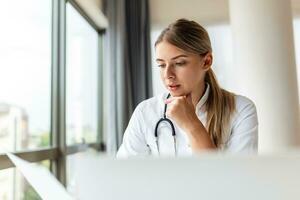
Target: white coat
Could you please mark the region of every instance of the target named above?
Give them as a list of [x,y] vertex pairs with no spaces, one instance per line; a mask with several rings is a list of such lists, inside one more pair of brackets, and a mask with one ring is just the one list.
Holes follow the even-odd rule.
[[[156,124],[159,119],[163,117],[164,109],[164,101],[169,94],[165,93],[146,100],[140,103],[136,108],[124,133],[123,142],[118,151],[117,157],[122,157],[152,155],[158,155],[158,151],[156,146],[154,133]],[[223,143],[220,148],[221,151],[233,152],[252,153],[257,152],[258,138],[258,122],[256,108],[253,102],[244,96],[236,95],[236,110],[230,123],[230,132],[224,138]],[[174,144],[170,126],[166,123],[161,123],[158,130],[160,155],[175,155]],[[186,133],[173,121],[172,121],[175,127],[176,137],[177,155],[191,155],[192,151]],[[196,106],[196,113],[198,117],[205,127],[206,121],[205,103],[211,90],[208,84],[204,94]]]

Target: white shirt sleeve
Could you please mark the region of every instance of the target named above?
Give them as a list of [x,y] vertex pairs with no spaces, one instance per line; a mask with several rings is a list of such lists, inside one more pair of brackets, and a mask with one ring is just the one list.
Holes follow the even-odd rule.
[[141,111],[141,102],[136,108],[132,115],[123,137],[123,141],[117,153],[117,158],[125,158],[127,157],[140,155],[141,156],[145,155],[149,155],[149,149],[146,142],[145,135],[145,134],[142,127],[146,125],[143,120],[144,120]]
[[239,96],[237,99],[237,113],[232,126],[231,135],[227,144],[227,151],[237,153],[256,153],[258,148],[258,121],[256,108],[253,102],[245,97]]

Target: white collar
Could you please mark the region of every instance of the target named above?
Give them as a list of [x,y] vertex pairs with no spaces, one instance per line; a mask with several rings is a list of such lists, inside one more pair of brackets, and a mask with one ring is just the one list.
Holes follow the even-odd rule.
[[197,111],[201,109],[202,107],[206,102],[208,98],[210,90],[210,85],[207,83],[205,83],[206,87],[204,95],[203,95],[199,101],[196,106],[196,109]]

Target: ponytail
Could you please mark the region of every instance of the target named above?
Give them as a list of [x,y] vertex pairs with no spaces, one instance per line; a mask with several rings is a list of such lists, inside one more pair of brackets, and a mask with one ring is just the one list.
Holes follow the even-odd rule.
[[217,81],[214,73],[212,69],[208,69],[210,70],[206,73],[205,80],[210,86],[210,91],[208,99],[206,103],[207,118],[206,124],[206,128],[209,134],[211,139],[218,148],[227,141],[224,140],[229,136],[230,132],[229,122],[231,121],[231,117],[235,110],[235,95],[221,88],[220,87]]

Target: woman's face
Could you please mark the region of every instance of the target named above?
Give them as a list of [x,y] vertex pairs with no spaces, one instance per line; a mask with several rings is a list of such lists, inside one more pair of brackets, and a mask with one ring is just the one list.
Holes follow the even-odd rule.
[[[156,45],[156,61],[160,69],[160,75],[163,82],[165,86],[172,96],[180,96],[194,94],[197,96],[201,92],[201,88],[204,88],[204,79],[206,71],[208,70],[211,64],[211,54],[208,56],[202,56],[184,51],[173,45],[165,41],[162,41]],[[208,63],[206,60],[210,59]]]

